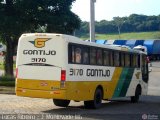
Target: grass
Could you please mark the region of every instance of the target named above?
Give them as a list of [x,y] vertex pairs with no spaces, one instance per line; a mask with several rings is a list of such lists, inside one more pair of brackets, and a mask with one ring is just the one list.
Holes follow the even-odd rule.
[[[141,40],[154,39],[160,39],[160,32],[158,31],[154,32],[139,32],[125,33],[121,33],[120,37],[120,39],[118,33],[116,34],[96,34],[96,39],[103,39],[108,40],[123,39],[129,40],[132,39],[138,39],[136,40],[141,39]],[[85,40],[88,39],[89,39],[89,35],[85,35],[80,37]]]

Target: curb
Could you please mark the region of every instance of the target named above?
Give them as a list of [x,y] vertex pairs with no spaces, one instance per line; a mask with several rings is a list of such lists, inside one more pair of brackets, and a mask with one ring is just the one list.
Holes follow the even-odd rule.
[[0,94],[15,94],[15,87],[10,87],[4,86],[0,86]]

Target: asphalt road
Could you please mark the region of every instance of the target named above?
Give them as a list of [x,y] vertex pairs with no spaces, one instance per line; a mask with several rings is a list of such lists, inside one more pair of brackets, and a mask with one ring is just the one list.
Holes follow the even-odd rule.
[[6,114],[13,114],[9,117],[11,118],[15,118],[22,119],[21,115],[27,114],[39,120],[40,119],[45,119],[49,120],[56,119],[74,119],[103,120],[103,119],[112,120],[160,120],[160,97],[157,95],[160,95],[160,63],[155,62],[157,63],[153,63],[152,72],[150,73],[150,77],[148,94],[151,94],[147,96],[141,96],[140,101],[139,103],[131,103],[129,98],[125,98],[113,101],[105,101],[103,102],[103,106],[99,109],[94,110],[90,109],[85,109],[83,105],[83,102],[76,102],[72,101],[69,106],[69,107],[65,108],[54,106],[52,100],[48,99],[41,99],[33,98],[19,97],[12,95],[0,94],[0,119],[6,120],[4,119],[7,118]]

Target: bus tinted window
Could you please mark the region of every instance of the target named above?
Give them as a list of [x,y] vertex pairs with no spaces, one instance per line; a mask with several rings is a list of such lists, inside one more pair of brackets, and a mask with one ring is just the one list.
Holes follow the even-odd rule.
[[74,63],[75,61],[75,57],[74,46],[71,46],[71,51],[72,55],[71,53],[72,58],[71,56],[72,60],[71,62]]
[[109,60],[110,56],[109,51],[105,50],[104,51],[103,55],[104,53],[104,65],[109,66],[109,62],[110,64]]
[[69,54],[68,58],[69,63],[81,64],[92,65],[103,65],[107,66],[124,67],[140,67],[140,55],[135,53],[133,54],[125,52],[121,52],[116,50],[102,49],[98,47],[92,47],[84,45],[69,44]]
[[84,49],[83,47],[83,54],[82,52],[83,56],[83,64],[89,64],[89,50],[86,46]]
[[130,67],[130,55],[126,53],[125,56],[125,67]]
[[95,65],[96,63],[96,48],[91,48],[90,51],[90,64],[91,64]]
[[114,60],[114,66],[119,66],[120,65],[120,61],[119,56],[120,58],[119,53],[120,52],[115,51],[114,54],[114,58],[113,56]]
[[138,56],[139,55],[135,54],[133,56],[133,67],[138,67]]
[[121,66],[124,67],[125,65],[125,54],[123,53],[121,53]]
[[75,63],[81,63],[81,48],[80,47],[76,47],[75,50]]
[[103,50],[99,49],[97,51],[97,65],[102,65],[102,51]]
[[147,66],[148,68],[147,63],[147,57],[148,56],[144,55],[142,57],[142,70],[144,74],[147,74],[148,70],[147,72]]
[[75,55],[74,50],[74,46],[73,45],[69,45],[68,48],[69,53],[67,54],[69,54],[68,59],[69,64],[70,63],[74,63],[75,61],[73,60],[75,60],[74,56],[75,58],[74,53]]
[[113,60],[114,62],[113,53],[115,52],[111,51],[110,52],[110,66],[113,66],[114,64],[114,63]]

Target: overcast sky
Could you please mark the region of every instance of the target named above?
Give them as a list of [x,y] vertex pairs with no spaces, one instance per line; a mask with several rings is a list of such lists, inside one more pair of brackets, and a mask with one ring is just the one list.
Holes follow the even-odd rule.
[[[129,15],[134,13],[138,14],[151,15],[160,15],[160,0],[96,0],[95,7],[95,18],[97,21],[104,20],[110,20],[114,17],[118,16],[122,17],[123,16],[129,16]],[[90,0],[76,0],[76,1],[74,4],[73,2],[72,11],[75,13],[84,21],[89,21],[90,17]]]

